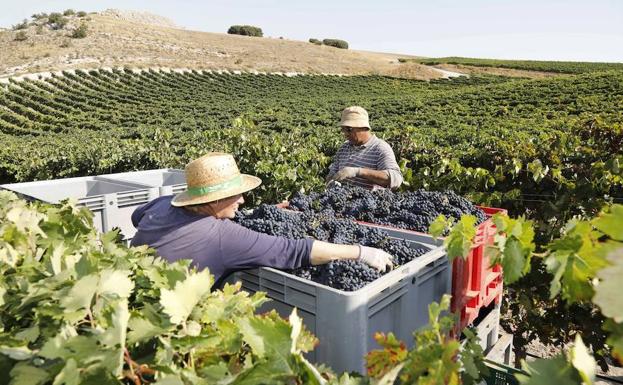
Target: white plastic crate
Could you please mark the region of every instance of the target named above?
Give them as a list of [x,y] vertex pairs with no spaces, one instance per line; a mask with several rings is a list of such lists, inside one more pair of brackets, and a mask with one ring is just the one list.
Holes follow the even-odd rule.
[[93,214],[95,228],[100,232],[106,232],[118,227],[125,238],[132,238],[136,230],[131,222],[131,215],[135,208],[158,197],[159,192],[157,188],[138,183],[111,180],[98,176],[81,177],[10,184],[5,184],[0,187],[28,196],[40,201],[51,203],[57,203],[65,199],[72,198],[76,199],[79,205],[87,207]]
[[157,187],[159,190],[159,196],[177,194],[183,192],[186,188],[186,183],[184,170],[174,169],[158,169],[154,170],[150,170],[100,175],[100,177],[108,180],[143,184],[152,187]]
[[260,268],[235,273],[234,280],[240,281],[244,290],[251,292],[264,291],[272,301],[263,305],[260,311],[276,310],[285,318],[296,307],[307,328],[319,338],[319,346],[307,357],[314,362],[329,364],[336,372],[353,371],[365,373],[365,355],[371,350],[379,347],[373,337],[376,332],[392,332],[411,347],[413,343],[413,331],[428,324],[428,305],[434,301],[439,302],[444,294],[449,294],[451,290],[451,269],[444,249],[436,245],[432,237],[422,236],[414,244],[427,246],[430,251],[356,291],[348,292],[331,288],[273,268]]

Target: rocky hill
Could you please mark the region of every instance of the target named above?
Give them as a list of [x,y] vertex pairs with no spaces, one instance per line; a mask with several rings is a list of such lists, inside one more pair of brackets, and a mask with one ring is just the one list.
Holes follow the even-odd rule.
[[[285,39],[252,37],[185,30],[164,17],[138,12],[109,10],[85,15],[68,15],[63,26],[51,23],[47,17],[32,19],[20,29],[0,31],[0,78],[24,74],[71,69],[127,66],[141,68],[153,67],[278,72],[348,74],[376,74],[419,79],[431,79],[443,77],[448,75],[433,68],[411,62],[402,63],[399,58],[410,58],[406,55],[348,50]],[[86,37],[76,38],[76,31],[83,23],[86,29]]]

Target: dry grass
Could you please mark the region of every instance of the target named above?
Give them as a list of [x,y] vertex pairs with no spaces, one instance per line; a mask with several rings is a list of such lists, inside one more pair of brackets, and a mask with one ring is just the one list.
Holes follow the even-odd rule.
[[399,57],[410,58],[404,55],[347,50],[284,39],[260,38],[192,31],[125,20],[100,14],[89,16],[87,37],[83,39],[70,39],[71,29],[80,24],[75,18],[65,30],[53,31],[46,28],[37,35],[35,26],[26,29],[29,38],[25,41],[14,41],[15,31],[0,32],[0,76],[11,76],[29,73],[68,69],[125,66],[143,68],[154,67],[240,70],[244,71],[349,74],[374,74],[422,79],[430,79],[442,77],[440,73],[425,66],[398,62]]

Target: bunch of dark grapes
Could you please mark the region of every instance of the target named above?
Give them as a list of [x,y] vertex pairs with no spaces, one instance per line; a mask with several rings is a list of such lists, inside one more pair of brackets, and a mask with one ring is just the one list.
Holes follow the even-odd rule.
[[394,193],[386,189],[370,190],[359,187],[347,185],[341,186],[333,185],[324,192],[307,195],[299,193],[290,201],[290,209],[306,212],[329,212],[341,217],[348,218],[422,232],[427,232],[430,225],[438,215],[442,214],[457,220],[464,214],[475,215],[479,224],[486,219],[484,212],[462,197],[451,191],[440,192],[436,191],[417,190],[412,192]]
[[[293,212],[280,209],[275,206],[262,204],[251,213],[245,214],[238,212],[234,221],[252,230],[273,235],[296,239],[308,237],[339,244],[356,244],[379,248],[384,250],[394,257],[395,266],[402,265],[427,252],[427,248],[401,240],[390,238],[387,233],[377,228],[373,228],[360,225],[349,219],[340,219],[326,212],[317,213],[310,211],[303,213]],[[296,269],[290,272],[294,275],[326,285],[343,291],[354,291],[377,279],[384,274],[359,261],[347,260],[339,260],[322,265]]]

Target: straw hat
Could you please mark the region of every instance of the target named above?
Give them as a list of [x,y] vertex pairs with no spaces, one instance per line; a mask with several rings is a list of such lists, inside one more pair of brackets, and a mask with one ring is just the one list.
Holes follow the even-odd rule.
[[365,127],[370,129],[368,113],[364,108],[357,106],[346,107],[342,112],[340,126],[356,127],[360,128]]
[[261,184],[261,179],[256,177],[240,173],[236,163],[232,155],[224,153],[212,152],[188,163],[185,168],[185,174],[187,185],[187,190],[175,196],[170,205],[177,207],[206,203],[233,196],[253,189]]

